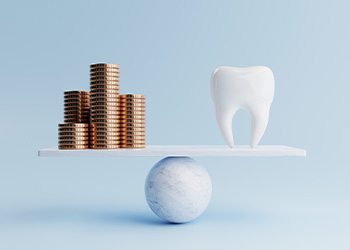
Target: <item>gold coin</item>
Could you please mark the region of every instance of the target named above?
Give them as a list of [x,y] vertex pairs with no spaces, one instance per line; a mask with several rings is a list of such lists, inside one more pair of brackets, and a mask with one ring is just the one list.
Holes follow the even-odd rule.
[[[98,95],[100,96],[104,96],[102,97],[106,96],[109,97],[109,95],[117,95],[118,97],[119,93],[119,90],[115,89],[116,90],[112,89],[102,89],[98,90],[92,90],[92,96],[97,97]],[[90,99],[91,101],[91,96]],[[118,98],[117,96],[116,98]]]
[[119,88],[115,87],[111,87],[105,88],[101,87],[97,88],[97,86],[95,89],[95,87],[91,89],[91,94],[90,98],[92,96],[96,96],[98,94],[103,95],[107,95],[112,94],[119,95]]
[[107,107],[111,105],[111,106],[118,107],[119,107],[119,103],[115,100],[111,99],[104,99],[104,100],[101,98],[97,99],[91,100],[91,107],[93,108],[97,107],[101,107],[102,106],[103,108],[105,104]]
[[111,88],[115,87],[119,89],[119,83],[114,82],[116,81],[110,81],[102,80],[100,81],[96,81],[90,82],[90,91],[92,87],[97,88],[106,88],[111,87]]
[[145,111],[145,107],[139,106],[141,107],[132,106],[134,107],[130,106],[121,106],[121,110],[124,111],[143,111],[143,112]]
[[83,98],[81,97],[77,97],[65,96],[64,98],[64,102],[75,102],[79,103],[80,102],[84,103],[89,101],[89,96]]
[[118,88],[119,90],[119,83],[118,83],[114,81],[110,81],[103,80],[99,81],[96,81],[90,82],[90,91],[91,89],[92,88]]
[[70,91],[64,91],[64,95],[85,95],[83,94],[88,95],[89,93],[88,91],[72,90]]
[[129,145],[130,144],[122,144],[121,143],[120,148],[136,148],[134,149],[141,148],[145,148],[145,144],[135,144],[137,145],[133,144]]
[[119,126],[119,124],[118,123],[114,123],[98,122],[94,122],[96,125],[96,129],[105,128],[118,128]]
[[101,63],[92,63],[94,64],[90,64],[90,68],[115,68],[119,69],[119,65],[117,64]]
[[119,116],[115,115],[92,115],[91,118],[92,119],[95,121],[96,120],[100,120],[102,119],[107,122],[111,121],[113,122],[118,121],[119,123],[120,119]]
[[121,136],[121,132],[119,130],[107,129],[100,129],[93,133],[93,136],[98,136],[96,135],[103,136],[113,135],[116,136]]
[[75,127],[73,128],[80,127],[84,128],[90,126],[87,124],[79,123],[73,124],[69,124],[61,123],[57,125],[60,127],[68,128]]
[[78,119],[88,119],[90,116],[89,112],[85,113],[86,112],[77,113],[79,112],[73,113],[68,113],[64,112],[64,118],[71,119],[77,118]]
[[96,97],[97,94],[102,95],[119,95],[119,90],[115,89],[102,89],[98,90],[92,90],[92,95],[95,95]]
[[92,71],[94,72],[90,72],[90,77],[106,76],[109,77],[119,77],[119,72],[103,71]]
[[89,139],[72,139],[60,138],[58,139],[59,145],[72,145],[70,144],[77,145],[85,145],[89,143]]
[[119,76],[108,76],[104,74],[105,75],[90,76],[90,80],[91,82],[100,81],[117,81],[119,80]]
[[58,136],[58,138],[68,137],[73,138],[85,138],[89,139],[89,136],[91,136],[87,133],[79,133],[81,134],[77,133],[75,134],[73,133],[59,133]]
[[131,143],[136,142],[143,142],[145,141],[145,137],[144,136],[134,137],[126,137],[124,136],[120,138],[120,141],[123,142]]
[[121,137],[120,138],[120,142],[125,144],[138,143],[145,143],[145,138],[143,137],[133,138],[127,137],[129,138]]
[[115,103],[110,102],[101,104],[100,101],[97,105],[97,103],[92,105],[91,108],[92,113],[93,111],[102,110],[106,110],[113,111],[111,110],[117,111],[119,110],[119,106]]
[[106,105],[108,106],[112,106],[119,107],[119,105],[117,101],[113,100],[106,101],[104,100],[92,100],[91,103],[92,108],[98,107]]
[[92,122],[97,123],[111,123],[116,124],[114,123],[119,123],[119,118],[108,118],[104,117],[100,118],[102,117],[97,118],[95,117],[91,117]]
[[65,107],[73,106],[80,107],[89,107],[90,100],[89,102],[81,102],[65,101],[64,104]]
[[90,97],[91,98],[101,97],[106,98],[104,97],[113,98],[118,98],[119,95],[115,93],[98,92],[96,93],[92,93]]
[[103,141],[105,142],[98,142],[94,143],[94,146],[99,147],[119,147],[119,144],[121,143],[113,141],[111,142],[107,142]]
[[106,128],[102,128],[97,130],[94,132],[94,135],[119,135],[117,136],[121,135],[121,132],[116,128],[109,128],[109,130],[104,129]]
[[65,101],[74,101],[72,100],[79,101],[84,101],[88,100],[90,95],[86,95],[82,96],[82,95],[79,96],[65,95],[64,98]]
[[78,111],[83,110],[81,111],[87,110],[88,112],[89,108],[90,107],[82,106],[65,106],[64,108],[65,112],[67,109],[67,111],[71,111],[78,110]]
[[145,112],[137,111],[139,112],[127,112],[119,111],[119,115],[123,118],[124,116],[125,118],[132,117],[136,119],[138,117],[144,118],[146,117]]
[[120,124],[124,126],[129,126],[133,127],[136,126],[140,127],[138,126],[143,126],[145,127],[146,125],[145,120],[128,119],[127,119],[120,119]]
[[78,123],[76,122],[83,123],[88,123],[89,121],[89,119],[88,118],[80,119],[71,119],[65,118],[64,121],[66,123]]
[[104,69],[107,70],[118,70],[120,69],[119,65],[115,64],[92,64],[94,65],[90,65],[90,70]]
[[146,101],[146,99],[144,98],[126,98],[122,96],[122,93],[120,96],[120,101],[123,102],[140,102],[145,103]]
[[97,129],[97,130],[93,132],[93,136],[95,136],[97,134],[101,134],[116,133],[120,135],[121,135],[121,131],[117,128],[101,128]]
[[105,140],[112,141],[119,141],[120,139],[119,135],[96,135],[96,142],[99,141]]
[[121,98],[144,98],[146,97],[142,94],[125,94],[121,95]]
[[115,115],[119,116],[119,112],[116,110],[110,110],[112,111],[104,110],[93,110],[91,113],[92,116],[97,115]]
[[88,146],[89,142],[90,141],[60,141],[59,140],[58,145],[63,146],[67,145],[68,146],[80,145],[81,146]]
[[91,113],[91,115],[95,115],[100,114],[98,115],[105,114],[107,112],[116,112],[117,114],[117,115],[121,116],[118,112],[118,107],[114,106],[110,107],[104,108],[97,107],[99,108],[95,108],[90,111]]
[[76,129],[70,128],[59,128],[59,133],[64,132],[74,132],[85,133],[89,133],[87,132],[89,131],[84,128],[74,128]]
[[102,122],[99,120],[93,122],[100,124],[96,126],[96,129],[107,128],[117,128],[119,127],[119,123],[117,122]]
[[118,74],[119,76],[120,72],[118,69],[108,68],[96,68],[94,69],[90,69],[90,77],[93,74],[97,74],[95,73],[102,74]]
[[94,149],[115,149],[119,148],[119,147],[118,143],[117,145],[95,145],[90,148]]
[[145,116],[145,111],[136,111],[124,110],[120,110],[120,115],[123,116],[131,115],[132,116]]
[[139,118],[143,119],[141,118],[146,118],[146,116],[145,112],[125,112],[119,111],[119,116],[122,118],[130,119],[135,118],[135,119]]
[[111,87],[113,86],[117,86],[118,90],[120,88],[119,83],[120,78],[119,77],[105,76],[106,77],[100,76],[96,76],[94,77],[90,77],[90,89],[91,91],[91,87],[99,88],[103,88],[103,86]]
[[141,108],[145,109],[145,104],[141,103],[124,103],[120,102],[119,104],[122,110],[123,109],[124,109],[128,107],[131,109],[137,108]]
[[118,139],[121,135],[119,131],[113,132],[97,131],[99,132],[95,132],[94,135],[94,136],[98,137],[99,136],[105,136],[114,137],[118,137]]
[[120,131],[122,132],[126,131],[130,131],[145,132],[146,128],[144,127],[125,127],[119,126]]
[[64,117],[67,118],[88,118],[90,117],[90,113],[88,112],[77,111],[73,113],[70,110],[69,114],[68,112],[64,112]]
[[126,125],[126,124],[131,126],[135,124],[136,125],[145,125],[145,119],[136,119],[124,118],[120,118],[120,123]]
[[132,123],[128,122],[130,123],[120,123],[120,127],[123,128],[145,128],[145,123]]
[[59,141],[59,145],[62,146],[68,146],[72,145],[73,146],[75,145],[88,146],[89,142],[87,141]]
[[71,107],[73,106],[85,108],[89,108],[90,104],[90,101],[84,102],[82,102],[78,101],[80,102],[70,101],[64,101],[64,107]]
[[64,99],[65,102],[88,102],[89,100],[89,96],[91,95],[84,97],[79,97],[65,96]]
[[119,109],[118,105],[108,106],[110,105],[106,106],[108,105],[92,105],[91,108],[91,112],[104,111],[119,111]]
[[89,116],[89,112],[64,112],[64,117],[67,118],[88,118]]
[[[89,119],[89,117],[64,117],[64,120],[69,120],[69,122],[64,121],[66,122],[64,123],[78,123],[76,122],[72,122],[70,121],[77,120],[81,120],[88,121]],[[78,122],[81,123],[89,123],[87,122]]]
[[87,138],[89,137],[89,133],[85,133],[81,132],[83,133],[75,132],[65,132],[61,131],[59,134],[59,137],[63,137],[67,136],[72,137],[87,137]]
[[64,115],[75,115],[79,116],[88,115],[90,114],[90,110],[89,109],[83,110],[85,109],[79,109],[75,110],[70,110],[64,111]]
[[89,133],[81,134],[82,135],[72,134],[65,134],[59,133],[58,136],[59,139],[73,139],[82,140],[89,139]]
[[113,127],[98,127],[94,133],[95,135],[98,131],[99,133],[102,132],[109,132],[120,133],[120,132],[119,128]]
[[87,141],[89,140],[89,136],[88,135],[82,136],[75,136],[69,135],[71,136],[60,135],[59,133],[58,137],[59,141],[65,142],[63,141],[70,142],[80,142]]
[[124,142],[118,144],[122,147],[132,147],[141,146],[145,146],[146,144],[145,142],[135,143],[122,143]]
[[88,145],[60,145],[57,147],[61,150],[72,150],[83,149],[87,149],[89,148]]
[[90,146],[91,144],[96,145],[119,145],[120,143],[119,141],[111,140],[97,140],[93,142],[90,142]]
[[140,119],[146,119],[146,118],[145,114],[133,115],[122,114],[118,113],[119,114],[121,119],[137,119],[135,120]]
[[144,143],[128,144],[130,143],[120,143],[119,146],[121,148],[144,148],[146,144]]
[[126,101],[146,101],[146,100],[145,96],[126,96],[125,94],[121,94],[120,97],[121,100]]
[[134,106],[146,106],[146,103],[144,102],[133,102],[129,101],[125,102],[127,101],[121,101],[119,98],[119,103],[123,106],[129,106],[127,105]]
[[109,78],[111,79],[103,79],[99,78],[101,79],[90,79],[90,85],[93,84],[99,84],[103,83],[108,84],[117,84],[119,83],[119,79]]
[[120,132],[124,137],[124,135],[129,136],[134,136],[132,135],[139,136],[145,136],[145,131],[120,131]]
[[119,104],[118,101],[117,97],[107,97],[100,96],[96,97],[91,97],[91,101],[92,105],[97,102],[111,102]]

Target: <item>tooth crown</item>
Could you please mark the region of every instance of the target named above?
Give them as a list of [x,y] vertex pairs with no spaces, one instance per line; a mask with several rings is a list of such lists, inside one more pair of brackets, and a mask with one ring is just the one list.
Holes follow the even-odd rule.
[[227,143],[230,147],[234,147],[234,144],[232,132],[232,120],[235,113],[240,109],[246,109],[252,115],[252,134],[250,146],[254,147],[258,144],[267,126],[270,108],[274,94],[274,77],[272,71],[268,67],[260,66],[241,68],[235,67],[221,66],[214,70],[211,80],[211,94],[215,107],[217,121],[220,129]]

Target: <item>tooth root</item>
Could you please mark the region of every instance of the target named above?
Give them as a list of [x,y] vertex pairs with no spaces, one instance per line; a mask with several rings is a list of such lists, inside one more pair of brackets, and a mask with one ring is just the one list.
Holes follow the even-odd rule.
[[256,147],[256,146],[260,141],[266,129],[268,122],[269,119],[269,115],[270,105],[260,103],[260,104],[257,105],[249,108],[252,118],[252,127],[251,138],[251,142],[250,146],[252,147]]
[[220,130],[227,144],[232,148],[234,147],[234,142],[232,130],[232,121],[234,116],[238,109],[239,108],[234,107],[233,108],[229,110],[225,110],[218,108],[216,112],[216,118],[219,125]]

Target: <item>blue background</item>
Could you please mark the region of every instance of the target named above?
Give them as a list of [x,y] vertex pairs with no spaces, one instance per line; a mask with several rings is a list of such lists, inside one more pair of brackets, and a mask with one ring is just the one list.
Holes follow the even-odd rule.
[[[1,137],[0,188],[0,249],[209,249],[350,249],[350,175],[348,155],[350,91],[349,84],[350,53],[349,10],[350,6],[347,1],[276,0],[222,1],[2,1],[0,5],[0,84]],[[308,149],[308,158],[197,158],[208,169],[213,181],[213,194],[212,201],[206,212],[194,223],[179,225],[166,225],[150,211],[144,199],[143,186],[146,175],[158,158],[37,158],[38,148],[55,146],[57,139],[57,124],[63,120],[63,91],[69,89],[89,89],[89,64],[100,61],[118,63],[121,68],[121,92],[144,93],[147,97],[147,144],[224,144],[216,124],[209,92],[209,80],[212,70],[219,65],[241,66],[266,65],[273,69],[276,81],[276,91],[269,125],[261,144],[284,144]],[[240,111],[235,118],[233,127],[237,144],[247,144],[249,140],[250,116]]]

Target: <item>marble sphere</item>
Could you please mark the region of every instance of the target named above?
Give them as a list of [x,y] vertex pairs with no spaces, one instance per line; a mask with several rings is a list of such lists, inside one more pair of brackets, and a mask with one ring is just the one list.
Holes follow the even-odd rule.
[[211,198],[212,188],[211,180],[209,175],[205,168],[201,167],[198,163],[191,158],[187,157],[167,157],[155,164],[155,165],[148,174],[145,185],[145,193],[147,202],[152,211],[161,218],[173,223],[185,223],[194,220],[204,212],[208,205]]

